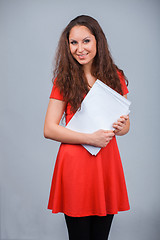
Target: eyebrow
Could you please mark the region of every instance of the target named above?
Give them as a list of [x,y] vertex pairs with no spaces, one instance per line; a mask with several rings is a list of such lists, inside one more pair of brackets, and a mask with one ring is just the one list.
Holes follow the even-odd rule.
[[[83,39],[81,40],[84,40],[90,38],[92,38],[88,36]],[[77,41],[74,39],[70,39],[70,41]]]

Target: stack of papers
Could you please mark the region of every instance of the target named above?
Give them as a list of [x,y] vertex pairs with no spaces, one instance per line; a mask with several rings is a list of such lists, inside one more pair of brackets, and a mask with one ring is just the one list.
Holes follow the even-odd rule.
[[[67,128],[78,132],[85,133],[92,133],[100,129],[109,130],[114,130],[112,124],[117,121],[120,116],[129,114],[130,110],[129,109],[131,102],[99,80],[96,80],[93,86],[84,99],[81,104],[81,108],[75,114],[69,122],[66,127]],[[93,155],[97,155],[101,148],[89,145],[82,145]]]

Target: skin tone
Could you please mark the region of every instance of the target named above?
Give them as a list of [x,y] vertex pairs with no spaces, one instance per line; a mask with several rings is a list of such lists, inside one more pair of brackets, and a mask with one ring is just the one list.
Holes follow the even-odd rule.
[[[44,136],[47,138],[58,141],[63,143],[74,144],[86,144],[95,146],[100,147],[106,147],[112,138],[116,135],[122,135],[126,134],[129,130],[130,125],[129,116],[121,116],[113,125],[115,131],[101,129],[93,133],[89,134],[76,132],[59,125],[60,121],[65,110],[66,104],[65,102],[60,100],[54,99],[50,99],[46,115],[44,127]],[[91,74],[91,68],[93,60],[96,54],[96,41],[95,37],[91,33],[89,29],[84,26],[76,26],[71,29],[69,36],[69,43],[70,51],[72,55],[83,67],[85,75],[88,81],[89,87],[92,87],[96,79]],[[127,98],[127,94],[123,97]]]
[[84,26],[76,26],[72,28],[69,35],[69,42],[70,50],[72,55],[83,67],[86,77],[90,78],[89,81],[92,77],[93,79],[91,80],[96,80],[91,74],[91,69],[92,63],[97,51],[96,46],[96,40],[94,35],[92,35],[88,28]]

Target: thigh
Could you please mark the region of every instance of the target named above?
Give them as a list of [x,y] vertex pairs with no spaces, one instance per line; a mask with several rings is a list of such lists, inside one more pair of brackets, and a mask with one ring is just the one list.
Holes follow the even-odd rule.
[[91,220],[90,216],[82,217],[72,217],[65,214],[65,219],[68,231],[69,239],[70,240],[91,240],[90,237]]
[[109,235],[110,230],[113,218],[114,215],[107,214],[109,215],[105,216],[92,216],[91,221],[91,240],[107,240]]

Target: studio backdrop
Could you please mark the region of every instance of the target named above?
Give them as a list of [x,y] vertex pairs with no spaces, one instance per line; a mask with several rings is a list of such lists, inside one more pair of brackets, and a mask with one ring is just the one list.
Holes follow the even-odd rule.
[[160,1],[156,0],[100,0],[76,1],[70,0],[66,1],[62,0],[57,1],[49,0],[0,0],[0,51],[1,55],[0,70],[0,150],[0,240],[64,240],[68,239],[63,213],[53,214],[47,207],[51,181],[59,143],[43,138],[44,119],[52,86],[53,61],[60,34],[69,21],[78,15],[86,14],[96,18],[102,27],[107,37],[111,53],[116,64],[123,70],[129,81],[129,90],[128,99],[132,102],[130,115],[131,125],[130,132],[125,136],[117,138],[125,174],[131,207],[131,211],[119,213],[115,216],[110,235],[110,239],[129,240],[158,240],[160,235],[159,221],[160,211],[159,203],[160,199],[159,176],[160,167],[159,154],[159,123],[160,115],[159,108],[160,70],[159,62],[160,50],[159,46],[160,40],[159,18],[160,6]]

